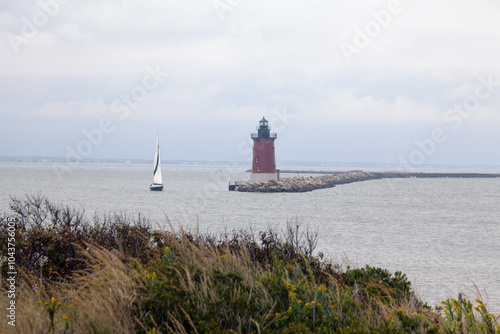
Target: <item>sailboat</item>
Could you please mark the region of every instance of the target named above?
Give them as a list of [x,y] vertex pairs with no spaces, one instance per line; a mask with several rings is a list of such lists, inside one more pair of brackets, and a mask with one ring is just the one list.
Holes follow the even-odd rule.
[[153,182],[150,186],[150,190],[153,191],[162,191],[163,187],[162,180],[161,166],[160,159],[159,142],[158,135],[157,133],[156,147],[155,152],[154,163]]

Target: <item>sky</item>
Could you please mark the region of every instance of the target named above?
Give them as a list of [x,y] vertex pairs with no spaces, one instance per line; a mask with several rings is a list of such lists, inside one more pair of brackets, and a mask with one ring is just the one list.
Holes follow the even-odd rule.
[[250,161],[252,144],[250,136],[264,115],[278,136],[275,144],[277,161],[371,162],[404,164],[417,167],[430,164],[473,165],[500,165],[500,19],[500,4],[497,0],[449,1],[339,1],[181,0],[159,1],[0,0],[0,156],[52,156],[70,159],[98,158],[153,159],[155,140],[158,132],[163,160]]

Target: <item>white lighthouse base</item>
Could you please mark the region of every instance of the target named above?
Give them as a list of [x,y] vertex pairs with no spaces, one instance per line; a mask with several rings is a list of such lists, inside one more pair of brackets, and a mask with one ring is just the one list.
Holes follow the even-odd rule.
[[250,181],[255,182],[264,182],[268,181],[277,180],[277,174],[275,173],[251,173]]

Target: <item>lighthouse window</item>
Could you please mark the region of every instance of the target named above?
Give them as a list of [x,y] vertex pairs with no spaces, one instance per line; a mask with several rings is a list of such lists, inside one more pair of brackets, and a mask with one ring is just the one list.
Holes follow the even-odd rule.
[[258,163],[259,161],[258,155],[255,159],[255,162]]
[[257,166],[257,171],[260,172],[260,166]]

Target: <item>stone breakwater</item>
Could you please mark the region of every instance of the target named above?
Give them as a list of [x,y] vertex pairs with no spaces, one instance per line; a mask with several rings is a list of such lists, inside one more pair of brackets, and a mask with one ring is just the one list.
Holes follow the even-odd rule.
[[254,182],[248,182],[238,187],[238,191],[243,192],[265,192],[269,193],[276,192],[306,192],[318,189],[331,188],[337,185],[369,180],[388,178],[499,178],[500,174],[486,173],[425,173],[403,172],[375,172],[352,171],[348,172],[337,172],[334,174],[315,177],[284,177],[277,181],[270,181],[262,183]]

